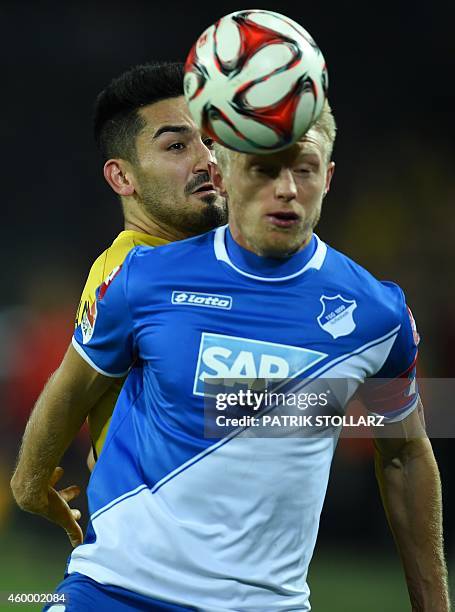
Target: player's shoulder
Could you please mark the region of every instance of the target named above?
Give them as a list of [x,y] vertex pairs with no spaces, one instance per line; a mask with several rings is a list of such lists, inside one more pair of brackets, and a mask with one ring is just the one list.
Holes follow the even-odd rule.
[[325,266],[326,271],[330,277],[336,278],[340,287],[348,288],[350,292],[367,303],[372,312],[381,313],[388,318],[400,320],[406,305],[405,295],[401,287],[396,282],[378,279],[364,267],[343,253],[328,245]]
[[154,269],[162,270],[164,265],[164,267],[171,266],[184,261],[188,262],[187,258],[191,257],[193,262],[201,260],[205,257],[208,250],[213,250],[214,229],[206,233],[190,238],[166,244],[163,248],[157,249],[152,249],[142,246],[137,246],[130,251],[128,258],[128,265],[131,267],[153,266]]
[[93,262],[89,270],[88,279],[92,279],[99,278],[101,282],[98,282],[98,286],[102,281],[104,272],[106,269],[107,261],[110,248],[111,250],[111,245],[101,253],[96,258]]
[[137,246],[130,251],[125,259],[120,276],[124,291],[130,306],[141,304],[146,300],[151,301],[159,300],[168,285],[175,283],[188,275],[192,271],[204,269],[210,249],[213,253],[213,231],[195,237],[167,244],[157,249],[141,246]]
[[86,287],[94,291],[107,277],[114,269],[122,265],[130,251],[139,246],[151,250],[156,246],[160,246],[166,242],[152,236],[128,230],[121,231],[110,245],[95,259],[90,269],[87,280]]
[[131,247],[127,247],[121,233],[116,238],[111,245],[102,252],[93,262],[88,273],[81,295],[76,315],[76,327],[81,321],[83,316],[88,310],[93,302],[94,302],[97,288],[101,285],[111,271],[122,263]]
[[114,268],[122,263],[130,250],[137,244],[132,240],[130,236],[125,236],[125,232],[121,232],[105,250],[101,252],[92,264],[89,273],[89,278],[91,277],[97,282],[97,287],[111,271]]

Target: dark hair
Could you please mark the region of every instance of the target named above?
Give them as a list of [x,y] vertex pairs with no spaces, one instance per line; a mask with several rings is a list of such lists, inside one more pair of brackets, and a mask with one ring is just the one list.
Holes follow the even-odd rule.
[[165,99],[183,96],[183,82],[184,68],[183,63],[155,62],[133,67],[114,79],[110,83],[97,97],[94,110],[94,134],[97,145],[105,160],[116,157],[134,161],[136,157],[135,139],[145,124],[143,118],[139,115],[138,110],[143,107]]

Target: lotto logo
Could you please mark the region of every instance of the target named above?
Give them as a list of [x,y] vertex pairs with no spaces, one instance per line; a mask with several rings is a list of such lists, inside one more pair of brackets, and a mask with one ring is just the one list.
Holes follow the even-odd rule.
[[274,343],[204,332],[201,338],[198,360],[195,373],[193,393],[197,395],[210,396],[210,390],[208,386],[211,379],[225,379],[224,385],[230,384],[229,379],[234,383],[240,379],[273,378],[283,379],[296,377],[326,357],[326,354],[309,349]]
[[172,304],[177,305],[183,305],[204,307],[230,310],[232,307],[232,297],[223,295],[194,292],[173,291],[172,296]]

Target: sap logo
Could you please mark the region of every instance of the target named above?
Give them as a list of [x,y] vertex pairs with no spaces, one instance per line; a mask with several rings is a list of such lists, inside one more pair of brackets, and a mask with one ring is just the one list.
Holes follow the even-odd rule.
[[219,379],[224,379],[224,385],[235,385],[241,379],[268,379],[272,378],[286,379],[296,377],[326,357],[325,353],[303,348],[262,341],[204,332],[201,337],[198,360],[195,373],[193,393],[197,395],[206,396],[211,396],[209,385],[219,383]]
[[204,307],[230,310],[232,307],[232,298],[231,296],[194,292],[173,291],[172,296],[172,304],[177,305],[183,305]]

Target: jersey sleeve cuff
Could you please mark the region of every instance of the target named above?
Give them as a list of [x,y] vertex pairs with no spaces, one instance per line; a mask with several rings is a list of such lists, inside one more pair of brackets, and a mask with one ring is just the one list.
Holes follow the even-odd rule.
[[105,376],[113,378],[121,378],[127,375],[130,369],[130,367],[125,371],[120,373],[116,373],[108,372],[99,367],[87,354],[80,345],[77,341],[73,335],[72,340],[72,346],[81,357],[95,370],[99,373]]
[[415,410],[418,405],[420,397],[418,393],[412,402],[412,403],[405,408],[398,412],[392,413],[388,415],[381,413],[381,414],[370,411],[368,412],[375,416],[382,416],[384,419],[383,423],[395,423],[399,422],[403,420],[407,417]]

